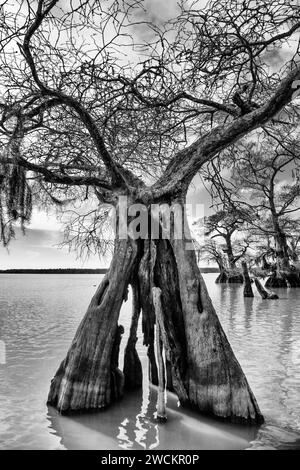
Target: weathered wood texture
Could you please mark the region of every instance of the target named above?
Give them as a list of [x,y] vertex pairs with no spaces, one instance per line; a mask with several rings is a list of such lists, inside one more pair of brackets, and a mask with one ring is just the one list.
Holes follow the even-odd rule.
[[195,253],[185,249],[185,240],[174,240],[173,245],[178,271],[180,291],[185,328],[187,355],[187,369],[185,381],[188,398],[188,403],[196,407],[202,412],[234,421],[257,422],[262,422],[263,418],[256,401],[241,367],[234,354],[220,323],[211,301],[205,284],[196,262]]
[[[82,410],[103,408],[122,395],[122,381],[119,374],[118,384],[115,379],[115,363],[111,368],[111,359],[120,310],[135,263],[137,254],[135,245],[125,240],[117,242],[112,262],[109,270],[98,288],[78,329],[65,359],[61,364],[52,381],[48,398],[48,404],[56,406],[59,411],[63,413]],[[114,387],[111,386],[113,378]]]
[[[133,369],[140,362],[135,353],[136,332],[139,310],[141,306],[144,343],[148,348],[150,363],[150,379],[161,386],[161,364],[157,368],[157,359],[155,352],[155,323],[158,323],[164,351],[168,382],[176,393],[182,405],[193,406],[202,413],[229,420],[260,423],[263,419],[255,399],[243,372],[231,348],[214,309],[196,261],[195,251],[191,249],[191,239],[169,239],[147,240],[140,243],[118,242],[111,267],[94,297],[73,341],[66,358],[61,365],[52,382],[48,402],[63,412],[100,408],[106,406],[122,395],[124,381],[116,363],[115,346],[118,320],[120,308],[129,283],[134,285],[134,302],[133,315],[127,350],[128,361],[124,370],[129,389],[136,381]],[[155,292],[159,292],[159,302]]]

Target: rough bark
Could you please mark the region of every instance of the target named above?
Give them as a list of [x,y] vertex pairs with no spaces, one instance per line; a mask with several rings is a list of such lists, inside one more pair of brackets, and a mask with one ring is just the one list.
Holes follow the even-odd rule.
[[220,323],[209,296],[203,279],[197,265],[194,252],[186,249],[184,240],[173,240],[174,253],[178,270],[178,274],[183,316],[185,327],[187,366],[185,378],[185,386],[188,397],[188,402],[202,412],[234,421],[262,422],[263,418],[244,374],[232,350]]
[[123,369],[125,380],[125,389],[134,389],[141,388],[143,379],[142,370],[142,366],[136,350],[136,344],[138,339],[137,334],[138,323],[141,309],[140,304],[140,297],[139,286],[137,281],[132,282],[132,301],[133,307],[132,318],[128,341],[125,349],[124,360],[124,369]]
[[[262,422],[263,418],[243,372],[231,348],[214,309],[198,267],[194,250],[187,249],[186,242],[192,247],[191,239],[174,239],[162,239],[137,242],[118,241],[110,269],[92,301],[87,313],[78,330],[66,358],[61,365],[51,384],[48,402],[63,412],[100,408],[108,405],[122,394],[122,376],[117,366],[118,347],[121,332],[118,328],[119,312],[128,284],[138,280],[140,292],[140,305],[142,309],[142,322],[144,341],[148,348],[151,381],[158,384],[158,373],[154,347],[156,314],[154,306],[153,288],[160,289],[160,312],[157,316],[165,354],[168,379],[182,404],[193,406],[201,412],[232,421]],[[132,327],[132,337],[135,341],[136,315]]]
[[80,325],[65,359],[61,364],[52,381],[48,398],[48,404],[55,406],[61,413],[83,410],[103,408],[122,395],[123,384],[121,371],[116,372],[116,365],[114,344],[118,331],[117,326],[120,309],[134,268],[138,250],[133,242],[123,240],[117,241],[113,258],[110,268],[96,292]]
[[260,281],[256,278],[255,279],[255,284],[259,293],[263,299],[277,299],[279,298],[278,295],[273,292],[267,291],[262,285]]
[[252,288],[251,280],[249,274],[247,264],[244,260],[242,263],[243,274],[244,280],[244,297],[248,297],[253,298],[254,296]]

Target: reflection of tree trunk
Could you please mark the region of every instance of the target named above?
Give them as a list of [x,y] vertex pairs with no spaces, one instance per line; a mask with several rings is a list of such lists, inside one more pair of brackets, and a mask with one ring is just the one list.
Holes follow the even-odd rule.
[[251,278],[250,280],[247,264],[244,260],[242,263],[243,274],[244,280],[244,297],[254,297],[254,296],[251,283]]
[[[168,371],[174,390],[182,404],[192,405],[201,412],[232,420],[259,422],[263,419],[249,385],[224,333],[212,304],[197,264],[195,252],[186,248],[186,239],[174,240],[171,235],[170,241],[165,239],[139,241],[139,254],[135,246],[123,241],[118,242],[110,269],[93,299],[87,313],[78,330],[66,358],[61,365],[51,385],[48,402],[62,411],[81,410],[106,406],[118,397],[111,390],[111,356],[122,299],[128,283],[134,281],[139,283],[144,342],[148,347],[148,354],[150,359],[151,378],[157,381],[157,369],[155,357],[154,340],[155,311],[153,303],[153,288],[160,288],[160,297],[163,344]],[[134,367],[134,360],[126,369],[126,377],[130,376],[130,367]]]

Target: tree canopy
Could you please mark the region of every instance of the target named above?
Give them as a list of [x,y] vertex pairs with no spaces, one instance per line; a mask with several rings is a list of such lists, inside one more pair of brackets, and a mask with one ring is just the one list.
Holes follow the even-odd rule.
[[56,203],[71,199],[93,197],[100,203],[116,203],[117,195],[123,192],[145,203],[151,200],[168,200],[178,193],[184,191],[203,164],[241,137],[273,119],[275,124],[281,109],[290,116],[297,116],[296,82],[300,79],[299,50],[300,11],[298,1],[210,1],[204,6],[202,1],[172,3],[170,18],[164,23],[147,15],[147,0],[109,0],[103,1],[61,0],[5,0],[0,4],[0,91],[0,130],[1,238],[6,244],[13,232],[13,223],[18,220],[23,224],[30,219],[32,200],[46,199]]

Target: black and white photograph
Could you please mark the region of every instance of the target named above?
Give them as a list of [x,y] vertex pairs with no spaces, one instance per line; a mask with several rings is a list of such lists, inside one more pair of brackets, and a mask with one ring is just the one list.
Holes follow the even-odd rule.
[[201,465],[201,451],[300,451],[300,0],[0,0],[0,451],[70,451],[50,455],[93,455],[98,465],[119,465],[131,468],[141,464]]

